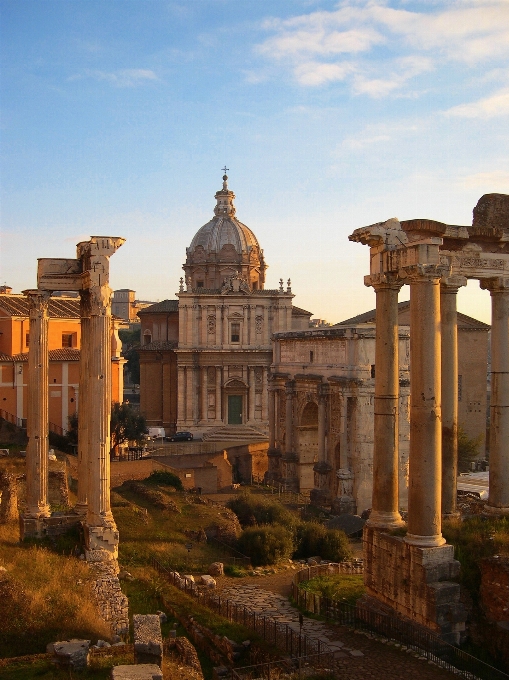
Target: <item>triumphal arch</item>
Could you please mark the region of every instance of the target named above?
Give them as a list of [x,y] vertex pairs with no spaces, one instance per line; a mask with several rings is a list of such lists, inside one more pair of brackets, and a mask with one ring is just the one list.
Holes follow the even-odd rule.
[[[486,514],[509,515],[509,195],[489,194],[482,197],[474,209],[472,226],[457,226],[426,219],[399,221],[395,218],[354,231],[348,239],[370,246],[370,272],[364,282],[376,291],[376,354],[373,483],[372,511],[364,533],[366,568],[365,580],[369,596],[420,623],[439,631],[453,641],[458,641],[466,619],[459,598],[459,585],[452,581],[460,566],[453,558],[453,546],[447,545],[441,531],[442,517],[456,515],[457,437],[457,403],[458,399],[456,303],[457,291],[471,279],[478,279],[482,288],[490,291],[492,304],[491,365],[490,485]],[[391,535],[390,531],[403,525],[398,508],[398,340],[397,305],[399,289],[407,283],[410,287],[410,437],[407,535],[403,537]]]
[[[28,400],[27,427],[29,440],[26,453],[27,475],[27,508],[21,519],[21,536],[39,536],[47,534],[60,523],[69,524],[82,521],[85,535],[85,553],[87,560],[95,562],[116,560],[118,551],[118,533],[110,507],[110,422],[111,400],[111,350],[112,340],[111,289],[109,285],[109,259],[124,242],[123,237],[95,236],[88,241],[77,244],[77,259],[47,258],[38,260],[37,289],[23,291],[29,301],[29,321]],[[80,291],[81,339],[80,374],[78,412],[78,500],[72,517],[51,517],[47,498],[48,488],[48,302],[53,291]]]

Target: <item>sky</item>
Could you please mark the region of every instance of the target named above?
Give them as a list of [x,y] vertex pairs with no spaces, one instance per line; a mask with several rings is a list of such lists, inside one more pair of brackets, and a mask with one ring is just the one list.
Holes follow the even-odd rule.
[[[509,193],[509,0],[178,0],[0,0],[1,189],[0,284],[7,283],[17,292],[36,286],[37,257],[75,257],[75,244],[94,235],[122,236],[128,240],[111,260],[111,287],[136,289],[138,299],[155,301],[175,297],[186,251],[196,231],[213,217],[214,193],[222,187],[222,166],[228,167],[229,187],[236,195],[237,217],[255,232],[269,265],[266,288],[277,288],[279,279],[291,279],[294,303],[333,323],[374,308],[375,293],[362,282],[369,269],[369,248],[347,240],[354,229],[391,218],[428,218],[452,224],[471,224],[473,208],[483,193]],[[490,296],[473,281],[459,293],[458,309],[489,323]],[[409,299],[405,285],[399,299]]]

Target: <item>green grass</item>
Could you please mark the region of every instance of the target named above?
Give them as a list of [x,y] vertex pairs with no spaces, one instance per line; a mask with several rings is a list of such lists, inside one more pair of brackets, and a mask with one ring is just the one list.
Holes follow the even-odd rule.
[[365,588],[363,580],[363,575],[353,574],[335,574],[333,575],[319,576],[299,584],[299,589],[312,593],[318,594],[324,597],[353,604],[365,593]]

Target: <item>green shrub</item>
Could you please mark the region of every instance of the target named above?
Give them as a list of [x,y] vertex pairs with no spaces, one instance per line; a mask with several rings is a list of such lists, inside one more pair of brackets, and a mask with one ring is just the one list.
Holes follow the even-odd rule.
[[244,530],[237,541],[237,547],[239,551],[251,558],[251,563],[255,566],[261,566],[273,564],[282,559],[290,557],[293,551],[294,547],[292,534],[282,526],[268,525],[257,527],[249,527]]
[[314,556],[319,556],[326,560],[338,562],[347,560],[351,558],[351,551],[346,534],[342,531],[334,529],[327,529],[321,524],[314,522],[302,522],[297,528],[296,534],[297,546],[295,557],[300,558],[306,558]]
[[248,492],[246,492],[228,501],[227,505],[237,516],[241,525],[244,527],[256,525],[283,525],[289,527],[294,527],[298,521],[296,516],[290,511],[285,508],[281,503],[254,496]]
[[150,475],[145,481],[156,484],[161,485],[165,485],[170,486],[174,488],[178,491],[183,491],[183,487],[182,482],[178,476],[168,471],[162,470],[153,470]]
[[327,598],[338,601],[340,600],[353,604],[365,593],[365,588],[362,574],[332,574],[334,575],[319,576],[303,582],[299,583],[299,589],[318,594]]

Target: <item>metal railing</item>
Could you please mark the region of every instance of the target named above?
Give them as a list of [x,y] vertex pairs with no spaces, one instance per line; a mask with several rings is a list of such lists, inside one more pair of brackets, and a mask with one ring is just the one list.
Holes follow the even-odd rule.
[[17,426],[21,428],[26,428],[26,419],[20,418],[8,412],[3,409],[0,409],[0,417],[8,422]]
[[263,640],[293,657],[329,655],[333,655],[333,652],[328,645],[321,641],[297,632],[287,623],[282,623],[271,617],[263,615],[248,607],[198,587],[196,583],[182,577],[177,573],[166,567],[153,557],[150,560],[151,565],[173,585],[181,590],[194,597],[201,603],[230,621],[234,621],[257,633]]
[[231,546],[225,543],[214,537],[208,538],[208,543],[212,542],[216,543],[223,553],[222,557],[223,561],[235,566],[240,565],[246,567],[250,566],[251,562],[251,558],[243,554]]
[[[380,613],[364,607],[326,598],[299,588],[298,584],[316,576],[324,575],[325,570],[334,565],[320,565],[299,571],[293,579],[291,588],[294,601],[304,610],[357,630],[374,633],[400,645],[402,649],[412,651],[443,668],[453,672],[461,677],[471,679],[478,678],[484,680],[509,680],[509,675],[495,668],[455,646],[445,641],[438,635],[424,627],[409,621],[387,614]],[[346,570],[342,573],[359,573]]]
[[305,656],[269,662],[235,669],[231,669],[231,680],[277,680],[280,678],[285,678],[285,680],[298,679],[309,677],[309,668],[320,672],[320,678],[333,680],[337,675],[334,674],[334,658],[332,653],[322,653],[318,655]]

